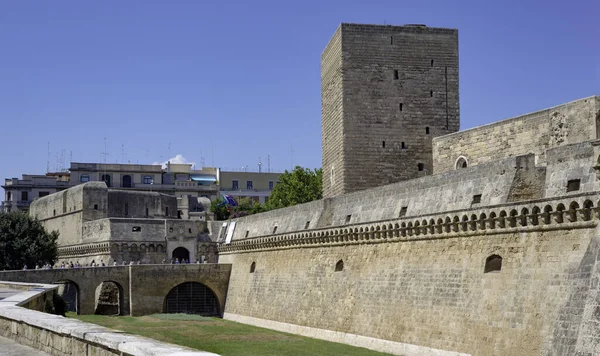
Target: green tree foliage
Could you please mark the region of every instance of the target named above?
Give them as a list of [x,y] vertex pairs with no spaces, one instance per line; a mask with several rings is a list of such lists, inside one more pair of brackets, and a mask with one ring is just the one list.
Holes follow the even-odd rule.
[[9,213],[0,213],[0,270],[7,269],[22,269],[25,264],[30,268],[34,268],[36,264],[42,265],[48,263],[53,264],[57,257],[58,252],[57,241],[59,233],[55,231],[48,233],[37,219],[30,217],[27,213],[19,212],[13,212]]
[[266,205],[268,209],[276,209],[317,200],[322,198],[322,168],[312,170],[298,166],[296,166],[292,172],[285,171],[279,178],[280,183],[275,186]]

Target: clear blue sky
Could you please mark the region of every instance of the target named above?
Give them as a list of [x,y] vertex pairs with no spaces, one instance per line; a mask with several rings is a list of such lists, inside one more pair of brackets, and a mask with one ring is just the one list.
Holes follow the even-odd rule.
[[340,22],[387,24],[417,23],[459,29],[461,129],[468,128],[600,93],[600,1],[438,1],[434,0],[398,1],[305,0],[301,1],[172,1],[0,1],[0,178],[18,176],[22,173],[45,173],[49,141],[51,154],[50,167],[53,171],[62,152],[67,168],[70,156],[78,162],[101,162],[105,137],[109,162],[122,161],[122,146],[127,160],[142,163],[162,161],[179,154],[191,162],[228,168],[256,168],[260,156],[265,168],[269,154],[272,169],[289,169],[292,163],[313,168],[321,166],[320,54]]

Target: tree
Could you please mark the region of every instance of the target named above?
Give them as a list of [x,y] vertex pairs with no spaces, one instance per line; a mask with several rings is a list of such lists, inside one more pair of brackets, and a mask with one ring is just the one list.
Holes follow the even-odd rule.
[[317,200],[322,198],[322,168],[312,170],[298,166],[296,166],[292,172],[285,171],[279,178],[279,183],[274,188],[267,203],[267,209],[276,209]]
[[229,218],[230,214],[230,210],[229,210],[227,205],[223,204],[223,200],[220,198],[218,198],[212,201],[211,202],[210,211],[215,214],[215,219],[218,220],[226,220]]
[[52,264],[56,261],[58,254],[57,240],[59,235],[57,231],[48,233],[39,221],[31,217],[27,213],[21,212],[11,212],[9,213],[0,213],[0,270],[5,269],[21,269],[26,265],[31,269],[37,264],[43,265],[47,263]]

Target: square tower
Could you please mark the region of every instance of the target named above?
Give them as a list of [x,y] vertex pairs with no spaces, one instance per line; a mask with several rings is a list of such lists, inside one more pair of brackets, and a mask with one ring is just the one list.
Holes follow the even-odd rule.
[[458,31],[454,29],[432,28],[422,25],[410,25],[400,26],[349,24],[341,23],[322,54],[321,63],[323,196],[326,198],[422,176],[432,172],[432,138],[459,131]]

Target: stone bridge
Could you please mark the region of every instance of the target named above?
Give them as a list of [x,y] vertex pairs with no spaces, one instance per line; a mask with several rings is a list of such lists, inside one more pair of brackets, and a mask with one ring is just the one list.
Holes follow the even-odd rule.
[[34,270],[4,271],[0,272],[0,281],[9,281],[52,284],[59,284],[70,287],[73,291],[73,309],[79,314],[94,314],[97,308],[101,290],[100,286],[104,283],[111,282],[118,288],[118,310],[115,314],[135,316],[167,312],[183,312],[193,310],[211,310],[210,314],[223,315],[231,268],[230,264],[182,264],[176,265],[168,264],[166,265],[143,265]]

